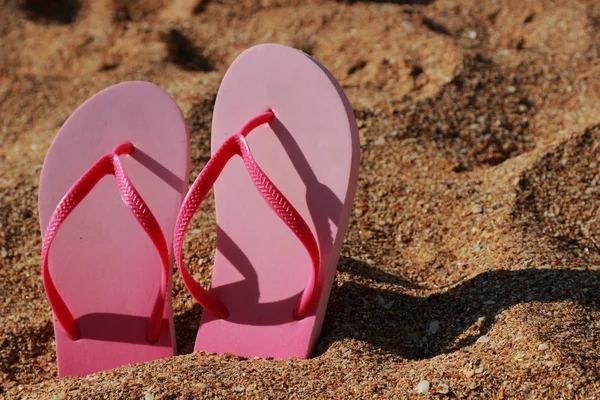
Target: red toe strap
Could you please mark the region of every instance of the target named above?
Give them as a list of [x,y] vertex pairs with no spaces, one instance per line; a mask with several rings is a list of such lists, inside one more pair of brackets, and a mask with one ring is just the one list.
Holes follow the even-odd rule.
[[293,312],[294,318],[301,319],[308,309],[315,295],[315,283],[318,275],[320,263],[320,254],[316,240],[307,224],[297,211],[260,168],[253,157],[245,137],[250,132],[257,127],[272,120],[275,115],[270,111],[259,115],[248,122],[239,133],[230,137],[215,153],[208,162],[192,186],[185,199],[181,208],[175,225],[174,246],[175,259],[184,282],[192,295],[205,309],[221,318],[227,318],[229,313],[227,309],[218,298],[201,287],[191,276],[183,263],[182,250],[185,233],[194,214],[227,163],[235,155],[241,156],[252,181],[265,200],[285,224],[291,229],[307,250],[311,258],[312,263],[311,274],[302,295]]
[[161,285],[149,320],[148,339],[152,344],[157,340],[161,333],[163,312],[166,302],[170,266],[168,248],[160,226],[146,204],[137,191],[128,177],[119,158],[119,154],[130,154],[134,149],[132,144],[124,143],[116,147],[113,152],[102,157],[87,171],[83,174],[62,199],[54,211],[44,233],[41,259],[43,284],[55,316],[69,337],[73,340],[79,339],[80,333],[73,315],[58,292],[50,275],[48,259],[51,245],[60,227],[69,215],[90,192],[105,175],[114,175],[122,199],[152,241],[158,252],[162,262]]

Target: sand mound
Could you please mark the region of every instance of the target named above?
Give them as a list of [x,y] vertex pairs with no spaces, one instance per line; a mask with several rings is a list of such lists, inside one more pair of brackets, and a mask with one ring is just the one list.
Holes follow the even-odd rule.
[[600,178],[598,167],[600,160],[600,126],[595,126],[570,139],[542,157],[538,162],[528,169],[520,180],[517,205],[518,217],[524,229],[542,237],[540,239],[554,246],[557,252],[563,251],[571,256],[572,262],[582,267],[599,263],[599,248],[600,233],[598,185]]

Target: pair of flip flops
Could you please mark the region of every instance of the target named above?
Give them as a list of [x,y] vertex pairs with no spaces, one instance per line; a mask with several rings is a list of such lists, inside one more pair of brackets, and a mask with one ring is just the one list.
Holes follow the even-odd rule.
[[[353,112],[340,86],[324,67],[300,51],[276,44],[258,45],[239,55],[226,74],[219,89],[214,109],[211,140],[212,156],[186,195],[190,166],[189,138],[184,119],[176,103],[157,86],[144,82],[127,82],[107,88],[86,101],[66,121],[48,151],[42,171],[39,190],[39,213],[43,239],[41,264],[44,286],[53,311],[59,376],[80,375],[175,355],[175,337],[170,295],[173,257],[190,294],[204,307],[194,349],[250,357],[308,357],[318,337],[323,320],[357,184],[359,152],[358,134]],[[186,230],[199,205],[214,185],[217,219],[216,253],[210,290],[202,289],[186,268],[181,254]]]

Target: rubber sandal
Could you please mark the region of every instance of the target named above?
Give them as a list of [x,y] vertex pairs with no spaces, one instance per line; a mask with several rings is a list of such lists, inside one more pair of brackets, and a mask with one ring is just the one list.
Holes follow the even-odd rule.
[[[212,124],[212,156],[186,196],[177,219],[174,243],[175,259],[184,282],[194,298],[204,307],[194,349],[217,353],[230,353],[247,357],[309,357],[320,332],[356,190],[359,161],[359,141],[355,118],[343,91],[329,72],[313,59],[298,50],[275,44],[257,45],[241,54],[226,73],[217,95]],[[214,184],[217,220],[217,249],[210,290],[206,291],[194,280],[183,264],[182,249],[185,233],[190,221],[206,194]]]
[[189,139],[184,120],[176,103],[161,89],[147,82],[126,82],[106,89],[90,98],[67,119],[51,145],[42,168],[39,190],[39,214],[43,239],[41,260],[43,284],[53,312],[58,370],[58,376],[77,376],[174,355],[176,349],[171,304],[171,245],[174,224],[187,184],[189,173]]

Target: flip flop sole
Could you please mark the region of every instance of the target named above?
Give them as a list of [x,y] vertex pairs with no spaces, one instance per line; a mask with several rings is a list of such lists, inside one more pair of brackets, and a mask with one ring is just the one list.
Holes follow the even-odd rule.
[[[54,317],[58,370],[59,376],[85,375],[98,371],[174,355],[175,341],[170,294],[170,281],[161,334],[157,342],[150,344],[147,339],[148,322],[161,282],[161,261],[154,245],[121,199],[114,177],[106,175],[74,210],[60,228],[52,246],[49,258],[50,274],[59,292],[75,318],[82,337],[74,342]],[[172,243],[174,222],[187,185],[189,173],[189,139],[184,120],[176,103],[161,88],[146,82],[125,82],[104,90],[89,99],[72,114],[61,128],[48,151],[41,174],[39,193],[39,209],[41,232],[45,231],[54,210],[72,185],[101,157],[109,153],[120,143],[131,142],[135,149],[131,155],[120,157],[125,171],[157,220],[168,244]]]
[[359,139],[353,112],[341,88],[325,68],[304,53],[281,45],[267,44],[253,47],[240,55],[226,73],[217,96],[214,113],[211,144],[213,153],[248,120],[262,112],[273,110],[276,118],[269,124],[258,127],[246,137],[259,165],[306,221],[319,243],[321,266],[315,290],[321,294],[301,320],[293,319],[293,310],[308,281],[312,264],[307,251],[293,233],[274,213],[255,188],[240,158],[234,158],[228,163],[215,185],[217,220],[217,250],[210,289],[225,305],[231,313],[227,319],[220,319],[204,311],[197,336],[195,349],[218,353],[226,352],[249,357],[308,357],[319,335],[349,218],[357,182],[359,159]]

